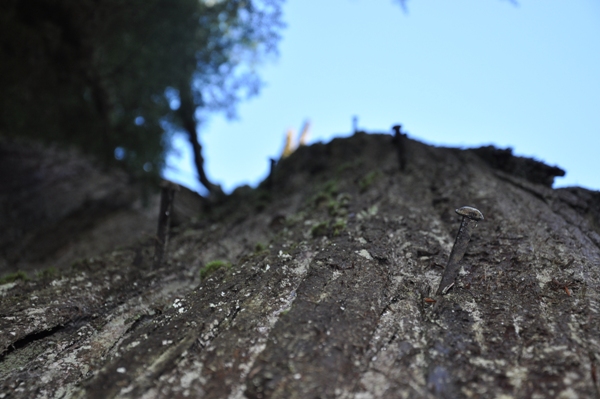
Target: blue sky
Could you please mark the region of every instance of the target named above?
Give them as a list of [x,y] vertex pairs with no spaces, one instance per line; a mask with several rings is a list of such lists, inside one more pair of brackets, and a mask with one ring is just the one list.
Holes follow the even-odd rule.
[[[305,118],[312,121],[309,142],[326,141],[351,134],[353,115],[358,116],[358,127],[369,132],[388,132],[393,124],[401,123],[410,137],[435,145],[469,147],[491,144],[504,148],[511,146],[517,155],[529,156],[567,170],[567,176],[556,179],[555,187],[577,185],[600,191],[600,3],[596,0],[578,0],[567,2],[556,0],[518,0],[518,6],[504,0],[409,0],[406,14],[394,0],[288,0],[282,7],[287,28],[283,30],[278,57],[259,66],[259,73],[265,84],[259,96],[239,104],[237,120],[230,121],[221,115],[212,115],[200,128],[208,176],[228,192],[242,184],[255,185],[266,176],[269,168],[268,158],[280,156],[287,128],[299,130]],[[181,138],[173,142],[175,150],[168,160],[165,177],[202,192],[196,181],[187,142]]]

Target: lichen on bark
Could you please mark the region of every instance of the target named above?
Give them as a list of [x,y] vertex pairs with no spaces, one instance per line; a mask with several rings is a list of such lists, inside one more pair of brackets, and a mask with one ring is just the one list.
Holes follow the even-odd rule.
[[[238,191],[230,200],[173,229],[164,265],[152,270],[152,238],[81,263],[55,277],[14,282],[0,290],[1,391],[16,397],[160,398],[165,397],[246,398],[466,398],[597,397],[598,393],[600,247],[598,214],[594,200],[599,194],[578,188],[553,190],[543,180],[532,181],[482,158],[481,151],[438,148],[405,139],[405,168],[400,173],[390,135],[360,135],[301,148],[276,166],[269,187]],[[485,216],[472,235],[456,284],[445,296],[434,296],[461,219],[453,210],[464,205],[476,206]],[[232,264],[200,279],[200,269],[215,258]],[[527,172],[534,176],[555,171],[544,167]],[[326,201],[314,200],[326,191]],[[326,226],[315,235],[314,226]]]

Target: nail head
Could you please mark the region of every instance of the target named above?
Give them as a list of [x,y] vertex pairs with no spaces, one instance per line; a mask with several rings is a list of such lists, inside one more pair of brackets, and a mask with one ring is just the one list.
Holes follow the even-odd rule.
[[463,207],[456,209],[455,212],[460,215],[468,218],[474,220],[483,220],[484,218],[483,214],[477,209],[473,207],[467,206],[463,206]]

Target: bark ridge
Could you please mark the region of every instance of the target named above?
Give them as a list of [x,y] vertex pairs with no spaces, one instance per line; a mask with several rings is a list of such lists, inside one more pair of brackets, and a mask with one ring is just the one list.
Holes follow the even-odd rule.
[[[353,398],[598,398],[600,243],[599,193],[577,188],[552,190],[551,181],[558,171],[540,163],[529,163],[528,177],[486,159],[490,151],[430,147],[410,139],[404,139],[405,167],[401,172],[390,135],[359,135],[301,148],[275,166],[268,187],[238,189],[229,200],[172,229],[168,250],[161,268],[152,269],[152,239],[101,256],[83,259],[62,274],[0,285],[0,391],[8,397],[23,398]],[[434,295],[461,220],[453,211],[464,204],[478,208],[486,217],[474,230],[455,286],[444,296]],[[201,280],[199,271],[211,264],[211,273]]]

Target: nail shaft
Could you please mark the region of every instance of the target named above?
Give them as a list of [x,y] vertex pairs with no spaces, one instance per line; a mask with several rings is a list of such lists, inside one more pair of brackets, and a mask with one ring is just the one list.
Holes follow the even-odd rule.
[[400,171],[404,170],[406,166],[406,154],[405,143],[407,136],[406,134],[401,132],[402,125],[394,125],[392,128],[394,132],[393,142],[396,148]]
[[154,257],[154,268],[159,267],[162,263],[167,247],[169,236],[169,231],[173,207],[174,196],[176,191],[179,191],[179,186],[171,182],[164,181],[162,185],[161,194],[161,199],[157,233]]
[[453,247],[446,267],[442,276],[442,279],[436,294],[439,295],[443,295],[447,293],[449,289],[453,286],[460,269],[460,263],[465,253],[471,237],[472,232],[477,225],[477,221],[483,220],[483,214],[478,210],[471,207],[463,207],[456,210],[456,213],[463,216],[463,218]]
[[273,185],[274,175],[275,168],[277,164],[277,160],[274,158],[270,158],[270,171],[268,176],[266,180],[266,185],[267,189],[272,189]]

